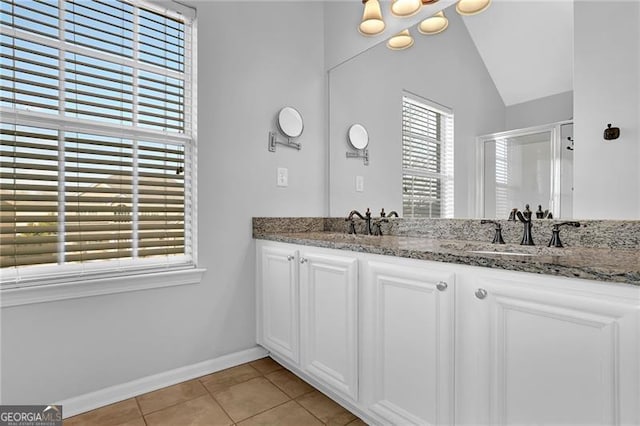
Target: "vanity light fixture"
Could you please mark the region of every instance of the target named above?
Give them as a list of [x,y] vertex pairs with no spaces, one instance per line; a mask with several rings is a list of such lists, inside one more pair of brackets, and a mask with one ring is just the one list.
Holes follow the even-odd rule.
[[394,50],[402,50],[406,49],[410,47],[414,44],[414,40],[410,33],[408,29],[406,29],[391,37],[387,42],[387,48]]
[[421,34],[428,35],[434,35],[443,32],[447,28],[449,23],[447,18],[445,16],[443,11],[439,11],[434,15],[422,21],[418,26],[418,30]]
[[363,17],[358,29],[360,33],[366,36],[373,36],[381,33],[385,28],[385,24],[382,18],[381,8],[378,0],[362,0],[364,7]]
[[491,4],[491,0],[459,0],[456,5],[456,11],[461,15],[468,16],[477,14],[482,12],[488,8]]
[[[385,26],[380,8],[379,0],[362,0],[364,7],[363,17],[358,29],[360,33],[366,36],[371,36],[379,34],[384,30]],[[391,11],[394,16],[401,17],[407,17],[412,16],[419,12],[423,5],[427,5],[435,3],[440,0],[392,0],[391,5]],[[418,26],[418,30],[421,34],[428,35],[434,35],[442,32],[448,28],[449,22],[442,10],[420,22]],[[474,15],[482,12],[490,6],[492,0],[458,0],[456,4],[456,11],[461,15]],[[387,42],[387,47],[393,50],[403,50],[409,48],[414,44],[414,40],[407,28],[391,37]]]
[[392,0],[391,9],[392,14],[399,17],[409,17],[414,15],[419,12],[422,6],[422,0]]

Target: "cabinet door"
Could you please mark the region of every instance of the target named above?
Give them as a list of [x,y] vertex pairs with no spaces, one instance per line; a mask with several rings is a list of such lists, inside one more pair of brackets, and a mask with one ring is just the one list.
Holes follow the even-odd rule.
[[453,392],[454,376],[453,363],[454,274],[424,266],[384,263],[369,260],[366,267],[365,279],[361,286],[363,294],[363,343],[362,354],[364,362],[361,384],[364,393],[363,398],[370,409],[389,424],[448,424],[453,422],[454,403]]
[[301,302],[302,368],[310,375],[323,382],[336,391],[353,400],[357,400],[357,338],[357,260],[351,256],[330,255],[319,252],[306,251],[302,253],[300,258]]
[[299,359],[299,291],[297,275],[297,251],[291,248],[277,247],[266,245],[260,245],[258,250],[259,254],[258,285],[258,342],[266,348],[297,363]]
[[469,393],[461,400],[461,407],[465,412],[460,420],[473,423],[504,424],[638,424],[639,378],[639,328],[638,301],[615,299],[578,290],[562,291],[562,280],[538,277],[536,282],[558,285],[541,287],[529,282],[521,282],[491,278],[475,278],[473,286],[458,287],[460,298],[459,310],[467,329],[462,331],[465,341],[459,346],[462,357],[474,357],[462,363],[459,386]]

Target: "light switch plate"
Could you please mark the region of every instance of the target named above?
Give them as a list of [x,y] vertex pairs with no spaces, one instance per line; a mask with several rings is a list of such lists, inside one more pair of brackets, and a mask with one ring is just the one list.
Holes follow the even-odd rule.
[[287,187],[288,185],[288,169],[286,168],[277,168],[277,186],[280,187]]
[[364,190],[364,177],[362,176],[356,176],[356,192],[363,192]]

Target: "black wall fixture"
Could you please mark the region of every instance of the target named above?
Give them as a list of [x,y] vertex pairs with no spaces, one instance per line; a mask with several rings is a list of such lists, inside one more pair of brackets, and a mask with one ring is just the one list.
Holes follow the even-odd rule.
[[620,134],[620,130],[617,126],[612,128],[612,126],[610,122],[607,126],[609,127],[604,130],[604,134],[603,136],[605,140],[613,140],[618,138]]
[[571,145],[566,147],[567,150],[573,151],[574,149],[574,141],[572,137],[567,137],[567,140],[571,142]]

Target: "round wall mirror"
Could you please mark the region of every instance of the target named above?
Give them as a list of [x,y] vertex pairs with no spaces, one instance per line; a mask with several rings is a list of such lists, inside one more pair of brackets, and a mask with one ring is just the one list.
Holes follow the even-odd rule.
[[303,130],[303,122],[301,114],[294,108],[290,107],[285,107],[280,110],[278,117],[278,125],[281,132],[285,135],[291,138],[295,138],[301,135]]
[[364,126],[360,124],[353,124],[349,129],[348,134],[348,138],[349,142],[353,148],[360,150],[364,149],[368,146],[369,140],[368,132]]

